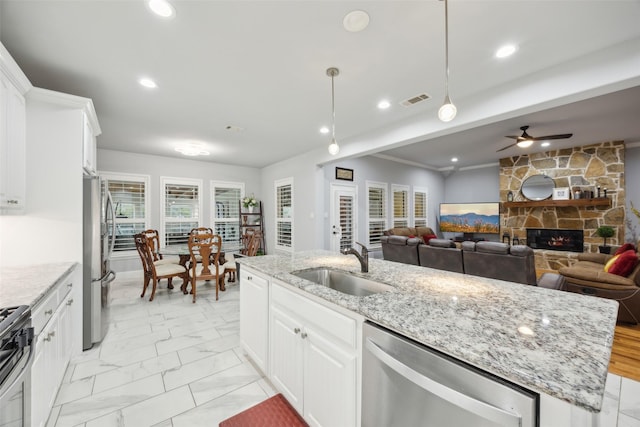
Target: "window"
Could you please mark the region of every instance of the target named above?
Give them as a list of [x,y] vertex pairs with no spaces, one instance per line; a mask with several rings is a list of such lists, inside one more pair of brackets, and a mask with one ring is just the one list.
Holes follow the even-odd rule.
[[393,200],[393,227],[408,227],[409,223],[409,187],[405,185],[399,185],[393,184],[391,185]]
[[413,190],[414,221],[414,226],[427,227],[428,219],[428,207],[427,188],[421,187],[414,187]]
[[383,232],[387,227],[387,206],[386,202],[387,198],[387,183],[366,182],[367,192],[367,204],[368,208],[367,213],[368,235],[368,245],[372,247],[381,245],[380,239],[383,234]]
[[105,172],[99,174],[111,195],[115,213],[115,234],[114,253],[119,253],[123,254],[129,251],[135,251],[136,249],[133,236],[149,228],[148,223],[149,202],[147,194],[149,187],[150,177],[146,175],[125,175]]
[[212,219],[213,229],[215,234],[219,234],[222,238],[225,250],[230,250],[239,248],[240,239],[239,220],[239,202],[244,196],[245,190],[244,183],[215,181],[211,181]]
[[275,184],[276,227],[276,240],[275,245],[277,249],[288,251],[293,251],[293,178],[288,178],[276,181]]
[[188,235],[192,228],[196,228],[200,226],[200,213],[202,210],[202,202],[201,198],[202,188],[202,180],[177,178],[161,177],[161,228],[160,232],[164,245],[186,244],[188,241]]

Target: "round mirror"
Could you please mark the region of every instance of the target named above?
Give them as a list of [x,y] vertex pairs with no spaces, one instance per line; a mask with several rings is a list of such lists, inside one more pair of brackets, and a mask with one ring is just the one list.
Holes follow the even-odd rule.
[[547,199],[552,196],[555,185],[554,181],[551,177],[544,175],[532,175],[524,181],[521,187],[521,192],[524,197],[530,200],[538,201]]

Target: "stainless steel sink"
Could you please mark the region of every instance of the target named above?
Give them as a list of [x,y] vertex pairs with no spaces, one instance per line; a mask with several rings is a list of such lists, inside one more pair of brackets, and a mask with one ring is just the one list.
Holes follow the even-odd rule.
[[343,271],[327,268],[316,268],[312,269],[295,271],[291,273],[296,276],[310,281],[317,284],[322,285],[343,293],[356,296],[365,296],[394,289],[392,286],[380,283],[367,279],[355,276]]

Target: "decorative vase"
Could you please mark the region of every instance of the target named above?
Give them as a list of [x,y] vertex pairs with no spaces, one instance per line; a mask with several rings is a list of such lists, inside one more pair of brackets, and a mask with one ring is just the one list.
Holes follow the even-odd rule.
[[254,211],[254,206],[249,206],[248,208],[248,212],[251,213],[255,212]]

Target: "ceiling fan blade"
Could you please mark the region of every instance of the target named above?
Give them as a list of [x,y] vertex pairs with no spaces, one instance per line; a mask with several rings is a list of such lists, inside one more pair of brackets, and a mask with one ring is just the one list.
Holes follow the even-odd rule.
[[569,138],[574,134],[559,134],[555,135],[551,135],[539,137],[536,137],[530,138],[535,141],[542,140],[546,140],[565,139]]
[[521,138],[521,136],[509,135],[511,136],[504,136],[507,138],[515,139],[517,140]]
[[517,145],[517,141],[516,143],[509,145],[503,148],[496,151],[496,152],[500,152],[512,147],[516,145]]

